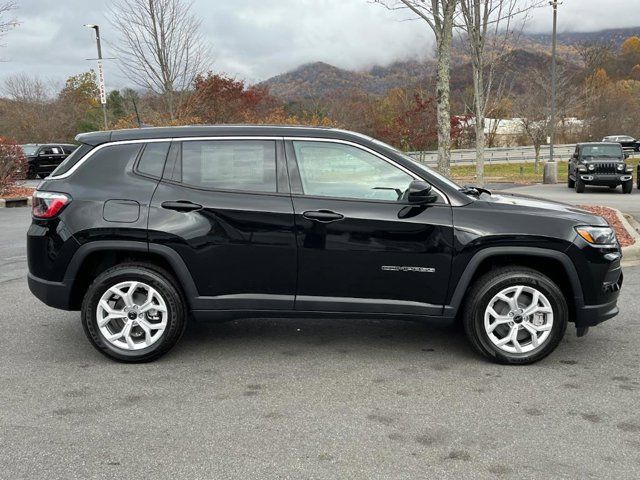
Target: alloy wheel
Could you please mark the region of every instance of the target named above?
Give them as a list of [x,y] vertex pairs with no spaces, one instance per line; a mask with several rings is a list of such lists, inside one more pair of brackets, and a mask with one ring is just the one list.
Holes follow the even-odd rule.
[[134,281],[125,281],[111,287],[101,296],[96,310],[97,325],[104,338],[115,347],[126,350],[138,350],[149,347],[159,340],[167,327],[167,319],[168,311],[165,301],[157,290],[142,282]]
[[553,326],[554,315],[550,302],[542,292],[530,286],[519,285],[508,287],[497,293],[489,302],[485,310],[484,319],[484,327],[488,337],[493,344],[504,352],[515,354],[529,353],[541,348],[549,337]]

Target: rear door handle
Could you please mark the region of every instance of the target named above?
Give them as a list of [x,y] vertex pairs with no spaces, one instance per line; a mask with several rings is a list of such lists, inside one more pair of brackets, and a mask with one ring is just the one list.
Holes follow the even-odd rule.
[[304,218],[314,221],[324,223],[328,223],[341,220],[344,218],[344,215],[328,210],[318,210],[316,211],[307,211],[302,214]]
[[201,210],[204,206],[188,201],[166,201],[161,204],[162,208],[173,210],[180,212],[188,212]]

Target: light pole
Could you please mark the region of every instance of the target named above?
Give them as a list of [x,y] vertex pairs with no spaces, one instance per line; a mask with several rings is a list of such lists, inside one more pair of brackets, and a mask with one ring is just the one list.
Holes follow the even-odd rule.
[[558,0],[551,0],[549,3],[553,9],[552,53],[551,56],[551,98],[549,143],[550,143],[549,151],[550,155],[549,162],[545,163],[543,182],[546,184],[553,183],[557,183],[557,164],[554,157],[555,130],[556,126],[556,105],[557,101],[556,97],[557,83],[556,55],[557,33],[557,8],[560,3]]
[[94,24],[85,24],[86,27],[91,28],[95,30],[98,57],[97,61],[98,65],[98,75],[100,95],[100,99],[102,106],[104,122],[104,126],[105,130],[108,130],[108,122],[106,104],[106,93],[104,80],[103,65],[101,45],[100,34],[99,26]]

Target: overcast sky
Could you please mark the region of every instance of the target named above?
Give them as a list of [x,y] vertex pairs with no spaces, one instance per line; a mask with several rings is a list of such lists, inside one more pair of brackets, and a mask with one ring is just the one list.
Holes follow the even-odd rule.
[[[203,34],[211,46],[213,69],[253,82],[259,81],[311,61],[324,61],[340,67],[359,69],[376,64],[384,65],[399,59],[429,57],[432,50],[432,39],[422,21],[404,21],[412,16],[406,12],[391,12],[366,0],[195,0],[193,10],[201,19]],[[107,22],[110,0],[18,0],[19,8],[14,14],[22,24],[4,38],[4,47],[0,48],[0,80],[14,73],[23,72],[40,76],[58,86],[68,76],[94,67],[95,62],[84,60],[96,57],[93,32],[81,25],[88,23],[100,24],[104,41],[103,52],[105,57],[113,56],[110,44],[118,40]],[[638,0],[564,0],[559,17],[559,31],[587,31],[640,25]],[[551,23],[551,7],[536,11],[528,23],[528,29],[537,32],[549,32]],[[105,65],[107,89],[117,88],[127,85],[127,81],[118,70],[116,62],[112,60]],[[630,11],[632,15],[620,15]]]

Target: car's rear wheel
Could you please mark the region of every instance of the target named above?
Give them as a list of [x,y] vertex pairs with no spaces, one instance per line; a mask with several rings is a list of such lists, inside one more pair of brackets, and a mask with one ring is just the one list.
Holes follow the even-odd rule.
[[563,294],[559,287],[546,276],[535,270],[523,267],[507,267],[490,272],[476,281],[469,292],[463,314],[463,322],[468,339],[475,349],[484,356],[498,363],[511,364],[528,364],[538,361],[550,354],[557,346],[564,335],[568,320],[568,308]]
[[108,357],[125,362],[143,362],[155,360],[172,348],[182,335],[186,324],[186,313],[181,294],[168,273],[149,265],[135,264],[122,264],[109,269],[101,274],[92,282],[85,295],[82,307],[82,323],[87,336],[96,349]]
[[632,193],[633,185],[633,180],[629,180],[622,183],[622,190],[624,194],[628,194]]
[[585,190],[585,184],[583,180],[578,177],[577,176],[575,183],[575,189],[576,193],[583,193]]

